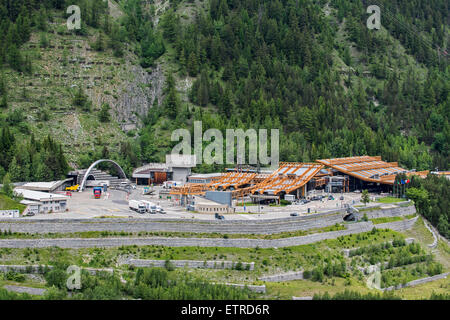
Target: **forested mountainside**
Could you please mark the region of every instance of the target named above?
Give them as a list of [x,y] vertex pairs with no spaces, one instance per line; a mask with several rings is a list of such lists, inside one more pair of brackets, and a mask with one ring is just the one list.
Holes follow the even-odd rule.
[[[401,26],[383,16],[382,30],[369,30],[366,26],[366,6],[360,1],[238,1],[210,0],[206,12],[197,15],[189,22],[185,22],[180,11],[186,2],[174,2],[171,9],[164,15],[159,28],[173,53],[176,77],[192,79],[194,83],[188,92],[189,102],[197,107],[187,112],[187,103],[162,103],[162,113],[173,119],[169,124],[170,129],[180,124],[201,119],[205,127],[282,128],[281,147],[281,159],[289,161],[310,161],[315,159],[366,154],[381,154],[387,161],[397,161],[410,168],[448,167],[449,156],[448,149],[449,133],[448,60],[438,55],[428,42],[443,48],[448,35],[448,9],[446,1],[418,2],[415,6],[407,1],[383,2],[393,15],[402,20]],[[163,119],[150,115],[149,125],[144,130],[141,145],[143,155],[152,155],[159,143],[155,135]],[[402,25],[422,31],[418,34],[402,31]]]
[[[38,179],[28,173],[33,165],[33,152],[27,151],[30,138],[44,139],[48,135],[64,150],[70,166],[87,166],[94,158],[105,157],[115,159],[129,171],[142,162],[161,161],[174,144],[170,139],[171,131],[182,127],[192,128],[193,121],[202,120],[204,129],[251,128],[280,128],[280,161],[312,161],[316,159],[357,155],[381,155],[386,161],[398,161],[403,167],[419,169],[448,169],[450,156],[448,37],[448,2],[444,0],[387,1],[315,0],[171,0],[132,0],[110,1],[82,0],[0,0],[1,35],[0,40],[0,98],[2,131],[17,137],[7,144],[2,132],[1,176],[9,171],[14,158],[16,180]],[[75,4],[81,7],[81,30],[68,31],[66,8]],[[366,25],[370,3],[381,7],[381,30],[369,30]],[[199,170],[218,170],[222,167],[202,165]],[[43,161],[49,169],[58,169],[49,161]]]

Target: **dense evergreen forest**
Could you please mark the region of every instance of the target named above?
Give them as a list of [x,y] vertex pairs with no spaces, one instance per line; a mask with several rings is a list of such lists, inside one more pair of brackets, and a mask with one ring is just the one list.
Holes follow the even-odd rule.
[[[1,1],[0,7],[2,33],[0,37],[0,60],[3,69],[9,67],[24,73],[31,72],[33,61],[19,50],[30,38],[31,33],[46,30],[53,19],[52,10],[64,11],[70,4],[78,4],[82,10],[82,29],[73,31],[83,35],[87,26],[100,30],[98,46],[112,48],[115,56],[122,56],[125,43],[131,44],[140,65],[151,70],[162,55],[170,55],[171,64],[167,69],[166,89],[162,101],[157,101],[143,120],[144,126],[135,145],[124,144],[113,153],[124,155],[123,165],[129,169],[142,162],[162,161],[162,155],[171,150],[170,135],[161,136],[161,132],[168,132],[181,127],[191,128],[193,120],[203,120],[203,130],[210,128],[276,128],[281,130],[280,161],[312,161],[316,159],[357,155],[381,155],[386,161],[397,161],[406,168],[425,169],[448,168],[450,147],[448,59],[435,48],[446,48],[448,35],[448,4],[445,0],[422,1],[376,1],[387,14],[382,18],[382,30],[369,30],[365,24],[368,16],[365,1],[337,0],[327,1],[299,0],[271,1],[211,0],[204,3],[206,7],[186,21],[177,10],[196,1],[171,0],[168,9],[161,17],[158,25],[154,25],[155,7],[138,0],[123,0],[118,2],[124,14],[119,20],[108,16],[106,2],[89,0]],[[12,132],[27,133],[27,127],[22,114],[8,106],[8,84],[0,76],[1,127],[10,127]],[[186,77],[194,81],[185,102],[177,88],[177,81]],[[89,163],[96,155],[80,155],[80,164]],[[2,172],[8,172],[13,157],[2,164]],[[30,176],[25,168],[20,174],[10,174],[15,178]],[[217,170],[221,167],[203,165],[199,170]],[[109,155],[110,150],[103,149],[98,155]],[[18,166],[26,162],[16,159]]]
[[[189,109],[170,93],[175,90],[169,85],[167,99],[162,103],[157,117],[150,115],[141,139],[142,155],[151,159],[161,145],[151,138],[160,117],[165,115],[172,119],[173,126],[188,125],[193,120],[202,120],[204,127],[229,128],[282,128],[280,159],[288,161],[309,161],[322,158],[369,154],[380,155],[388,161],[399,161],[404,167],[420,169],[447,168],[449,160],[449,89],[447,61],[425,44],[426,38],[442,47],[447,33],[446,1],[421,2],[420,7],[408,2],[386,2],[387,7],[405,20],[399,25],[387,21],[386,26],[390,34],[367,29],[365,7],[360,1],[331,1],[330,6],[337,10],[337,18],[326,16],[321,9],[327,1],[240,1],[210,0],[208,12],[196,16],[193,23],[183,25],[175,10],[168,10],[161,23],[163,37],[175,51],[175,60],[179,67],[178,76],[197,77],[189,94],[190,102],[197,107]],[[392,36],[404,44],[407,53],[415,57],[414,64],[408,65],[393,50]],[[342,27],[348,35],[348,41],[361,56],[357,59],[351,56],[347,44],[337,40],[341,31],[339,22],[346,20]],[[423,31],[423,35],[411,35],[400,29],[403,24]],[[374,78],[369,81],[362,76],[365,70]],[[338,68],[337,60],[341,60],[346,64]],[[183,4],[173,0],[173,8]],[[424,7],[419,16],[412,13]]]
[[[393,17],[382,19],[387,32],[366,29],[366,4],[360,1],[341,0],[325,1],[269,1],[211,0],[206,3],[206,9],[185,23],[177,12],[178,7],[194,2],[174,0],[156,28],[151,18],[155,13],[138,0],[119,1],[125,15],[116,22],[109,18],[105,1],[80,0],[69,3],[81,5],[83,18],[81,30],[74,31],[82,34],[86,25],[99,29],[116,56],[122,55],[124,41],[136,45],[135,50],[143,67],[153,67],[160,56],[171,50],[174,67],[168,75],[164,100],[156,103],[147,116],[136,147],[126,146],[128,167],[144,162],[161,160],[161,155],[170,150],[171,145],[155,134],[161,129],[169,131],[181,127],[191,127],[193,120],[203,120],[203,128],[276,128],[281,129],[281,161],[310,161],[320,158],[381,154],[386,161],[397,161],[405,167],[419,169],[448,168],[450,147],[448,60],[437,54],[436,47],[445,48],[448,34],[448,3],[442,0],[426,1],[377,1]],[[1,0],[0,15],[4,32],[0,36],[0,62],[20,72],[30,72],[33,62],[21,53],[20,46],[29,40],[31,32],[45,30],[52,19],[51,10],[65,10],[69,2],[62,0],[28,1],[12,1]],[[188,103],[182,102],[176,89],[176,80],[187,76],[194,79]],[[11,109],[2,113],[1,126],[24,126]],[[8,84],[0,81],[0,99],[3,109],[8,109]],[[404,46],[406,53],[401,55],[394,49],[395,38]],[[405,61],[406,54],[415,58],[412,64]],[[203,166],[201,170],[214,170],[218,166]],[[329,6],[330,15],[324,13],[324,6]],[[372,76],[369,80],[364,77],[364,72]]]

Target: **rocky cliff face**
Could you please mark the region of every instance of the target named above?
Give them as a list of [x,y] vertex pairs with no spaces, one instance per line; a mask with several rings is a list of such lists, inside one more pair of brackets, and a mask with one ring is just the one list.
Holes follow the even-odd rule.
[[157,65],[152,72],[148,72],[140,67],[133,65],[131,68],[130,73],[134,75],[135,78],[131,81],[123,83],[118,99],[113,108],[116,120],[118,121],[124,131],[128,131],[134,129],[139,126],[141,117],[146,115],[156,99],[160,102],[162,101],[162,94],[165,78],[161,65]]

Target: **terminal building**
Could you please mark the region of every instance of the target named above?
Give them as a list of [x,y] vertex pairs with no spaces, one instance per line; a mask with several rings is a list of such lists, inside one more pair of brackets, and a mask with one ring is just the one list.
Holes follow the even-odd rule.
[[235,168],[229,169],[219,177],[202,175],[192,175],[184,186],[171,188],[170,194],[180,196],[181,198],[193,195],[199,195],[203,196],[209,191],[226,191],[231,192],[233,198],[238,200],[248,196],[255,201],[278,202],[282,199],[289,200],[307,198],[315,194],[316,190],[322,190],[329,193],[340,193],[366,189],[372,192],[391,192],[397,174],[426,176],[429,171],[419,172],[402,168],[395,162],[383,162],[380,156],[359,156],[355,157],[317,160],[313,163],[280,162],[278,169],[272,172],[261,172],[260,170]]
[[357,190],[363,190],[367,189],[371,192],[387,192],[391,191],[397,174],[418,175],[422,176],[429,172],[417,172],[414,170],[408,170],[400,167],[397,162],[388,162],[382,161],[380,156],[360,156],[354,157],[316,160],[319,163],[330,168],[332,175],[327,186],[327,190],[336,190],[339,192],[351,192]]
[[161,184],[166,181],[177,181],[185,184],[191,174],[191,169],[196,166],[196,160],[195,155],[177,155],[170,154],[166,156],[166,163],[150,163],[134,170],[132,177],[137,185],[142,185]]

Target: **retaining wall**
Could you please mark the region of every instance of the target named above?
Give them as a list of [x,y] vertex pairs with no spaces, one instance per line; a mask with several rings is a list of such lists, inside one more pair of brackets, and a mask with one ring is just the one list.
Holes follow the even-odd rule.
[[279,282],[284,281],[299,280],[304,279],[303,276],[303,271],[299,271],[295,272],[292,272],[267,276],[261,277],[258,280],[269,282]]
[[433,276],[415,280],[409,282],[405,284],[401,284],[396,286],[393,286],[386,288],[381,289],[384,291],[388,291],[397,290],[402,288],[414,286],[422,284],[429,282],[438,280],[446,278],[450,272],[446,272],[448,273],[445,273]]
[[[29,233],[66,233],[96,231],[127,232],[155,232],[159,231],[172,232],[216,233],[267,234],[271,234],[301,230],[308,230],[316,228],[322,228],[343,222],[343,213],[342,209],[305,216],[280,218],[274,219],[244,220],[204,221],[195,221],[175,219],[156,220],[147,218],[131,219],[109,219],[105,222],[98,219],[58,219],[50,220],[44,219],[36,220],[14,219],[0,221],[0,230],[11,230],[12,232]],[[367,212],[368,218],[399,216],[409,215],[415,213],[415,206],[410,206]]]
[[0,239],[0,247],[11,248],[24,248],[28,247],[32,248],[49,247],[55,246],[63,248],[111,247],[117,247],[131,245],[145,246],[148,245],[158,245],[175,247],[184,246],[219,247],[233,247],[250,248],[259,247],[264,248],[297,246],[316,242],[328,239],[333,239],[342,236],[370,231],[374,228],[386,228],[396,230],[404,230],[410,228],[414,224],[418,217],[409,220],[393,222],[375,225],[370,222],[364,222],[349,224],[346,230],[318,233],[304,236],[287,238],[266,240],[256,239],[234,239],[212,238],[167,238],[159,237],[147,238],[143,237],[137,238],[71,238],[49,239]]
[[[169,260],[176,268],[181,268],[185,267],[192,268],[198,268],[221,269],[231,269],[236,268],[237,262],[229,261],[219,261],[221,260],[213,261],[208,261],[186,260]],[[164,260],[152,260],[134,259],[130,259],[121,264],[132,265],[138,267],[165,267],[166,261]],[[244,270],[247,270],[247,266],[250,270],[254,270],[254,262],[246,263],[248,262],[241,262]]]
[[219,284],[236,287],[243,289],[246,287],[250,290],[259,293],[266,293],[266,286],[264,285],[251,285],[237,284],[225,283],[221,283]]

